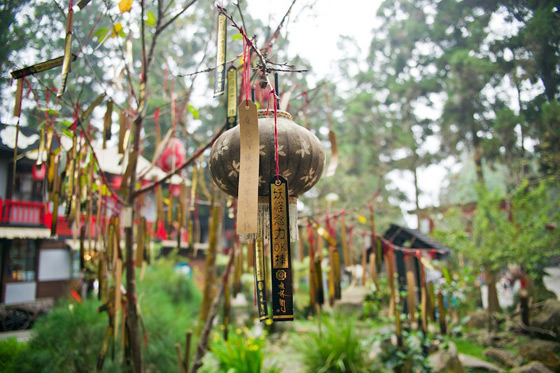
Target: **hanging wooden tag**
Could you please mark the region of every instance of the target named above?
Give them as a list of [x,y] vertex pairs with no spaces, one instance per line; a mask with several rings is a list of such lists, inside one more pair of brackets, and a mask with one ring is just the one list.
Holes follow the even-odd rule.
[[[239,105],[240,133],[240,165],[238,195],[237,230],[237,234],[256,234],[258,229],[258,198],[259,176],[259,136],[257,110],[256,105],[251,101],[244,101]],[[288,197],[286,192],[286,204]]]
[[[328,242],[328,245],[336,247],[337,246],[337,242],[335,238],[330,235],[327,230],[320,226],[319,226],[317,222],[313,220],[310,220],[312,224],[319,236]],[[321,247],[322,249],[322,244]]]
[[342,249],[344,264],[345,268],[350,266],[349,256],[348,243],[346,226],[345,221],[344,213],[342,213],[341,218],[341,231]]
[[79,253],[80,257],[79,259],[80,263],[80,271],[84,272],[85,266],[85,234],[86,226],[82,225],[80,229]]
[[288,187],[287,180],[280,176],[273,176],[269,183],[270,229],[271,262],[272,272],[272,292],[273,320],[280,321],[286,321],[293,320],[294,316],[293,309],[293,290],[292,283],[290,242],[289,221]]
[[235,298],[239,292],[240,293],[242,289],[242,283],[241,279],[243,272],[243,248],[239,242],[234,243],[235,247],[234,271],[232,286],[232,294]]
[[227,102],[227,129],[231,129],[237,125],[237,111],[238,107],[237,100],[237,69],[232,65],[227,72],[227,85],[228,89]]
[[260,322],[268,319],[268,315],[265,278],[264,248],[263,239],[261,238],[257,238],[255,244],[255,279],[257,300],[257,304]]
[[335,174],[338,163],[338,153],[337,146],[336,137],[335,133],[331,130],[330,132],[329,130],[329,139],[331,146],[331,157],[329,165],[325,176],[328,177],[332,176]]
[[106,355],[107,355],[109,344],[113,335],[113,328],[112,326],[108,326],[106,333],[99,356],[98,355],[97,366],[97,370],[98,372],[102,371]]
[[333,254],[333,260],[334,284],[334,298],[337,300],[341,299],[341,276],[340,259],[340,255],[337,249],[335,248],[334,247]]
[[106,142],[110,140],[111,138],[111,129],[112,119],[113,105],[113,101],[109,99],[106,103],[106,111],[104,117],[103,129],[102,136],[102,144],[103,149],[106,149]]
[[98,292],[98,300],[101,300],[104,304],[107,300],[107,291],[106,293],[107,283],[105,277],[105,257],[101,251],[98,256]]
[[194,211],[195,210],[196,198],[197,194],[198,176],[198,168],[196,162],[193,164],[193,168],[191,180],[191,185],[190,206],[190,211]]
[[71,52],[72,32],[73,18],[72,1],[70,1],[70,5],[68,10],[67,23],[65,45],[65,50],[62,65],[62,80],[60,88],[57,93],[57,97],[61,97],[64,93],[66,88],[68,75],[70,71],[72,56]]
[[332,249],[329,249],[329,260],[330,266],[328,276],[328,281],[329,299],[329,303],[331,307],[334,306],[335,294],[335,278],[334,257],[334,253]]
[[379,287],[377,281],[377,277],[376,260],[376,256],[375,252],[372,251],[369,256],[370,262],[370,271],[372,279],[372,281],[377,289],[379,289]]
[[128,120],[126,115],[126,111],[124,109],[120,111],[119,122],[118,144],[118,153],[120,154],[124,154],[125,152],[126,147],[125,140],[126,134],[128,127]]
[[228,339],[228,334],[229,324],[231,305],[230,284],[229,281],[226,281],[224,285],[224,294],[223,317],[223,324],[224,328],[223,333],[224,340],[227,341]]
[[[64,56],[63,56],[42,62],[16,70],[11,71],[10,73],[13,79],[19,79],[44,71],[63,65]],[[71,59],[72,62],[76,60],[77,56],[78,55],[72,54]]]
[[106,93],[103,93],[96,97],[96,98],[92,103],[80,116],[80,119],[83,123],[88,118],[96,107],[100,104],[106,96]]
[[19,117],[21,114],[21,106],[23,91],[23,89],[24,77],[17,79],[16,84],[16,91],[15,98],[14,111],[13,113],[14,117]]
[[51,225],[51,236],[55,236],[56,234],[58,218],[59,195],[58,191],[55,191],[52,198],[53,202],[52,220]]
[[215,98],[220,96],[224,94],[225,88],[225,80],[226,48],[226,42],[227,34],[226,23],[227,19],[225,14],[226,10],[222,8],[222,11],[218,14],[217,23],[217,54],[215,74],[215,79],[214,92],[213,97]]
[[366,237],[364,234],[364,242],[362,250],[362,286],[366,286],[367,276],[367,246]]
[[115,275],[115,296],[114,305],[115,309],[114,314],[114,339],[116,340],[119,327],[119,312],[121,308],[121,301],[122,295],[121,291],[122,277],[122,260],[117,258],[114,270],[115,270],[114,277]]
[[446,316],[446,310],[444,304],[443,296],[441,291],[438,291],[437,295],[437,299],[439,318],[439,322],[440,332],[442,335],[446,335],[447,331]]
[[164,207],[162,191],[161,186],[161,184],[158,184],[154,189],[155,196],[156,202],[157,221],[162,223],[165,219]]
[[405,255],[406,259],[406,265],[407,269],[406,276],[407,280],[408,302],[408,309],[409,317],[411,322],[416,322],[416,295],[415,288],[416,288],[414,275],[412,266],[413,264],[413,259],[410,255]]
[[316,258],[314,264],[314,269],[315,279],[314,283],[316,288],[316,300],[319,305],[325,304],[324,303],[324,291],[323,286],[322,273],[321,262],[319,258]]

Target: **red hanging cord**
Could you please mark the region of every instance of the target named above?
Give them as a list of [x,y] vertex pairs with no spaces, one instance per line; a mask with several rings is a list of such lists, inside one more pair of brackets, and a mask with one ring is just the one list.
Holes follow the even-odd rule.
[[81,53],[83,49],[91,37],[93,32],[99,23],[105,11],[103,10],[100,14],[97,20],[94,25],[89,32],[85,40],[84,40],[80,49],[76,55],[77,56],[79,56]]
[[[277,181],[279,181],[279,164],[278,145],[278,141],[277,120],[277,106],[278,108],[277,100],[277,96],[274,88],[271,89],[271,94],[273,95],[274,111],[274,125],[275,147],[275,159],[276,173]],[[270,103],[270,99],[269,97],[269,101]]]

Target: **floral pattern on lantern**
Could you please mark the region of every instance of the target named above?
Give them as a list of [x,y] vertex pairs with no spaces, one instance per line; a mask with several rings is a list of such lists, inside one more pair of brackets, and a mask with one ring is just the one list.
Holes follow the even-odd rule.
[[[322,175],[325,161],[325,154],[321,144],[317,137],[307,129],[295,123],[289,113],[282,111],[277,111],[278,152],[280,174],[288,180],[289,191],[290,197],[297,197],[313,187]],[[210,157],[210,169],[213,180],[218,187],[228,194],[237,197],[238,193],[240,158],[240,136],[239,125],[223,133],[213,145]],[[259,152],[259,196],[268,196],[268,182],[275,174],[275,149],[274,126],[274,111],[258,110],[259,138],[260,143]]]
[[[290,241],[296,241],[298,232],[296,198],[314,186],[322,175],[325,161],[325,154],[320,141],[312,132],[294,122],[290,114],[283,111],[277,111],[278,156],[280,173],[288,182],[288,193],[290,197],[289,219],[290,223]],[[258,181],[259,209],[259,224],[265,240],[268,240],[269,224],[269,214],[268,203],[269,187],[268,183],[276,174],[274,122],[274,111],[258,110],[259,138],[259,177]],[[223,133],[213,145],[210,156],[210,170],[214,183],[226,193],[237,198],[240,166],[240,134],[239,125]],[[243,241],[250,241],[255,237],[239,237]]]

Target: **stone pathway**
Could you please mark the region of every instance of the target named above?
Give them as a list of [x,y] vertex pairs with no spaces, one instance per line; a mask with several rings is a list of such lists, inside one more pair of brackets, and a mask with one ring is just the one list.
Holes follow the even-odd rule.
[[18,342],[22,342],[30,340],[32,331],[30,330],[19,330],[21,331],[0,332],[0,339],[6,339],[12,337],[16,337],[18,341]]

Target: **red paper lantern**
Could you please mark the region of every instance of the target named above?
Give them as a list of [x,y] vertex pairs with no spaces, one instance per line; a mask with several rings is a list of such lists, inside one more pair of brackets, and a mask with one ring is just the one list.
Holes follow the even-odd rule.
[[46,170],[45,163],[43,163],[40,165],[35,164],[32,168],[32,174],[33,180],[38,181],[44,180],[46,172]]
[[170,184],[169,187],[169,191],[171,195],[175,198],[179,198],[180,196],[181,190],[181,186],[176,184]]
[[173,170],[177,168],[185,162],[186,156],[186,152],[185,148],[183,144],[179,139],[175,138],[171,138],[166,146],[157,162],[157,164],[163,171],[168,172]]

